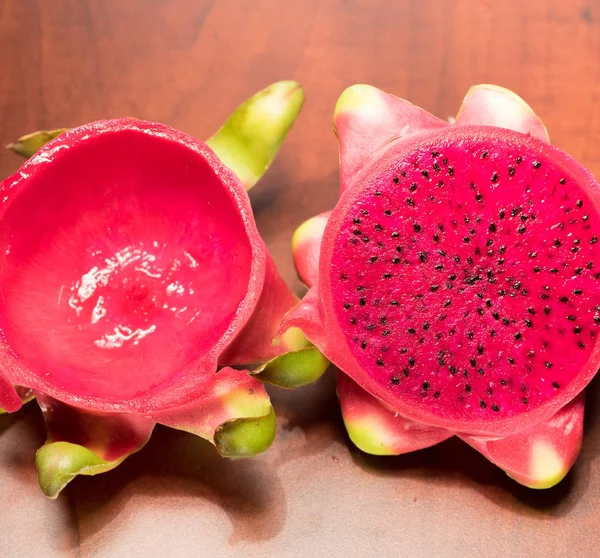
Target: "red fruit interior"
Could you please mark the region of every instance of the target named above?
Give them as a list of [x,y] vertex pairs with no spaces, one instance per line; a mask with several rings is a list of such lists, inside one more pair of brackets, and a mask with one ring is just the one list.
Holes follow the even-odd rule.
[[0,226],[0,249],[6,254],[1,263],[0,278],[3,300],[1,327],[12,350],[35,373],[57,387],[76,395],[112,399],[128,398],[156,388],[162,383],[178,376],[187,365],[206,354],[227,329],[247,291],[251,265],[251,247],[236,203],[204,158],[180,144],[137,132],[124,131],[102,135],[77,145],[53,163],[42,165],[27,178],[26,186],[8,206]]
[[366,374],[396,398],[447,419],[482,421],[507,418],[536,408],[571,386],[581,371],[594,365],[590,361],[600,326],[600,260],[598,253],[600,222],[593,201],[572,176],[587,177],[574,161],[571,168],[561,168],[543,147],[529,152],[518,134],[506,132],[488,139],[482,132],[460,141],[431,141],[430,145],[405,153],[381,173],[364,179],[369,182],[355,199],[338,232],[332,260],[331,283],[335,311],[348,344]]

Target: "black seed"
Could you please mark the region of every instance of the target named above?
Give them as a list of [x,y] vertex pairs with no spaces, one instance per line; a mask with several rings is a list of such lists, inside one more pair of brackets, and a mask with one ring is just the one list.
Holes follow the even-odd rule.
[[493,312],[492,315],[495,320],[499,320],[500,318],[499,314],[497,312]]
[[378,259],[378,257],[376,256],[371,256],[369,259],[371,263],[375,263]]
[[387,208],[384,212],[384,213],[386,216],[390,216],[392,213],[392,211],[388,209]]
[[398,306],[399,304],[400,303],[396,300],[391,300],[390,303],[392,306]]
[[415,334],[415,329],[413,328],[408,328],[408,333],[412,335]]
[[414,357],[410,357],[409,360],[409,364],[412,368],[415,364],[415,360]]
[[576,289],[572,291],[574,295],[579,295],[583,294],[583,291],[580,289]]
[[563,296],[559,298],[560,301],[564,303],[568,302],[568,298],[569,297]]
[[390,336],[391,330],[385,330],[382,332],[382,336],[387,337],[389,334]]
[[438,392],[437,390],[434,394],[434,398],[437,398],[435,399],[439,398],[440,394],[439,390]]
[[435,234],[434,233],[433,238],[434,242],[438,242],[439,240],[439,235]]
[[424,381],[422,384],[422,388],[425,392],[426,391],[429,389],[429,383],[428,381]]
[[401,246],[396,246],[396,250],[398,253],[402,253],[403,251],[403,247]]
[[533,164],[534,169],[537,169],[541,166],[541,162],[539,161],[534,161]]
[[361,348],[364,349],[367,347],[367,341],[365,340],[363,340],[361,344]]
[[382,359],[380,358],[378,358],[376,362],[378,366],[384,366],[384,363]]
[[446,300],[443,304],[443,307],[446,308],[451,305],[452,301],[450,299]]
[[359,302],[361,306],[365,306],[366,304],[366,299],[363,297],[359,299]]
[[384,228],[379,224],[375,224],[374,227],[374,228],[376,231],[380,231]]
[[507,381],[503,379],[501,379],[500,382],[502,386],[506,386],[507,385]]
[[373,331],[375,328],[375,324],[370,324],[366,326],[366,329],[369,331]]
[[571,321],[575,321],[576,320],[576,316],[570,315],[568,317],[567,315],[567,320]]
[[400,380],[400,378],[396,376],[395,376],[391,378],[391,382],[396,385],[399,384]]
[[469,243],[470,242],[470,238],[467,236],[466,235],[463,239],[463,240],[465,243]]
[[393,178],[393,182],[397,184],[401,181],[400,180],[397,176]]
[[521,340],[522,336],[523,335],[519,332],[516,332],[514,336],[517,341]]
[[544,313],[547,315],[549,315],[551,310],[550,311],[550,307],[546,306],[544,309]]
[[362,211],[361,209],[361,213],[365,216],[368,216],[369,214],[368,210],[363,209]]
[[517,229],[517,230],[520,234],[524,234],[522,233],[526,232],[526,227],[524,226],[522,226]]
[[473,357],[470,358],[470,363],[472,367],[476,367],[477,363],[475,358]]
[[531,320],[526,318],[524,321],[527,327],[532,327],[533,325],[532,321]]
[[486,404],[485,401],[481,400],[480,399],[480,404],[481,408],[486,408]]
[[491,407],[494,412],[498,412],[499,410],[499,409],[498,405],[494,404],[493,403],[492,407]]
[[576,203],[577,207],[582,207],[583,203],[584,202],[580,199],[576,201]]
[[383,280],[384,279],[388,279],[392,277],[392,274],[388,272],[387,272],[382,275]]
[[587,214],[585,214],[582,216],[582,220],[584,221],[587,221],[589,217]]
[[453,176],[454,172],[454,171],[453,167],[449,166],[447,167],[447,171],[449,175],[449,176]]
[[545,362],[545,366],[547,369],[552,368],[553,364],[551,362],[547,361]]
[[561,245],[561,241],[558,239],[556,239],[554,240],[554,244],[556,247],[560,247]]
[[473,339],[474,337],[474,333],[472,331],[468,331],[470,332],[467,332],[467,335],[469,339]]
[[358,230],[360,229],[355,229],[354,231],[353,229],[353,234],[357,236],[362,234],[362,231]]
[[449,371],[451,375],[454,375],[456,372],[456,367],[453,365],[452,364],[449,368]]
[[414,223],[413,227],[415,232],[417,232],[417,233],[421,231],[421,226],[419,224],[415,223]]
[[349,309],[351,308],[351,304],[349,303],[344,303],[344,307],[345,309]]
[[401,262],[400,258],[396,258],[398,257],[394,258],[393,257],[392,262],[393,264],[397,264]]
[[490,337],[494,337],[496,335],[496,331],[494,330],[490,330]]
[[430,287],[430,291],[432,292],[436,292],[439,288],[439,285],[433,285]]
[[499,217],[500,219],[504,219],[505,215],[505,211],[503,210],[502,209],[499,213]]
[[427,322],[426,321],[423,325],[423,329],[426,330],[430,329],[429,328],[429,323]]
[[409,373],[409,369],[408,368],[404,368],[403,371],[403,375],[406,377],[408,377]]
[[514,365],[515,361],[513,357],[508,357],[507,359],[510,364],[513,365]]
[[553,383],[552,381],[552,386],[556,389],[558,389],[560,386],[558,382],[554,381]]
[[450,281],[454,281],[456,279],[456,275],[455,274],[451,274],[448,278]]
[[414,206],[415,204],[414,200],[410,199],[412,198],[408,198],[407,197],[406,202],[409,206]]
[[497,172],[493,172],[491,179],[492,183],[494,183],[498,181],[499,176]]
[[380,196],[383,194],[379,191],[375,191],[374,194],[376,196]]
[[581,332],[581,328],[580,326],[576,326],[573,329],[573,331],[575,334],[579,334]]
[[443,257],[447,256],[446,255],[446,252],[443,250],[439,250],[438,253],[440,255]]
[[427,252],[420,252],[419,254],[419,258],[422,263],[426,262],[428,256]]
[[515,172],[515,168],[513,166],[509,166],[508,169],[509,176],[513,176]]
[[527,404],[528,402],[528,400],[525,396],[523,399],[522,397],[522,402],[523,404]]
[[465,387],[465,391],[468,393],[472,392],[471,391],[471,386],[468,384],[466,384]]
[[478,306],[477,311],[479,315],[483,315],[484,313],[483,308]]
[[481,202],[483,197],[481,193],[478,192],[475,197],[477,202]]
[[554,274],[558,273],[558,269],[556,268],[551,268],[550,267],[549,272]]
[[594,244],[598,242],[598,238],[597,236],[593,236],[590,241],[591,244]]
[[582,342],[578,342],[578,346],[580,349],[584,349],[585,348],[585,344]]
[[409,191],[413,192],[416,191],[417,187],[418,187],[417,183],[413,182],[409,187]]
[[508,318],[502,318],[502,321],[505,326],[508,326],[510,322]]

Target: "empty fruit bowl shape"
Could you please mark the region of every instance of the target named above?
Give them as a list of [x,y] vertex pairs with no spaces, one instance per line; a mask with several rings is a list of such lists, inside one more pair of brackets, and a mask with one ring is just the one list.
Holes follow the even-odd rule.
[[0,211],[1,373],[0,406],[11,412],[33,396],[43,412],[49,439],[36,455],[39,483],[45,494],[54,498],[76,474],[91,475],[111,470],[147,442],[156,423],[188,431],[208,440],[226,457],[248,457],[266,450],[275,436],[275,415],[262,381],[293,388],[318,378],[328,363],[297,329],[280,330],[282,317],[298,302],[281,278],[257,230],[247,193],[268,167],[302,107],[304,91],[294,82],[277,82],[246,101],[206,143],[164,125],[129,118],[96,122],[73,129],[27,135],[9,147],[30,159],[0,186],[3,201]]
[[583,441],[584,389],[598,369],[600,356],[597,340],[600,330],[599,186],[593,176],[570,156],[551,145],[545,126],[531,108],[513,92],[489,84],[470,88],[455,119],[450,124],[407,102],[365,84],[347,88],[337,103],[334,119],[340,152],[340,198],[334,210],[314,217],[299,227],[293,238],[294,261],[299,275],[311,289],[297,309],[286,318],[286,324],[298,327],[340,370],[338,392],[344,421],[351,440],[363,451],[378,455],[396,455],[431,446],[453,436],[461,438],[522,485],[543,489],[559,482],[575,462]]

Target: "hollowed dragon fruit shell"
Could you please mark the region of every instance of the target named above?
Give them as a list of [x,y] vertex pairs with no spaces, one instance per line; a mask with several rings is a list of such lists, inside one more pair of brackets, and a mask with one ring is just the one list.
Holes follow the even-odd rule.
[[486,84],[470,89],[452,126],[419,108],[364,84],[347,89],[338,102],[334,118],[340,145],[341,196],[333,211],[313,218],[299,228],[293,239],[294,260],[300,276],[311,289],[285,323],[298,326],[342,372],[337,389],[349,437],[364,451],[382,455],[399,454],[436,444],[456,434],[521,483],[533,487],[549,487],[565,477],[581,448],[584,401],[582,391],[598,370],[600,351],[597,341],[600,324],[600,263],[596,243],[600,235],[600,188],[592,175],[565,153],[551,146],[543,123],[523,100],[508,90]]
[[[77,474],[92,475],[112,469],[147,442],[155,422],[192,432],[212,442],[223,456],[244,457],[262,452],[271,444],[275,433],[275,415],[261,380],[292,387],[315,380],[328,363],[295,328],[280,331],[281,319],[298,301],[281,278],[257,230],[246,192],[266,170],[302,106],[303,92],[295,82],[281,82],[267,88],[239,107],[222,129],[206,143],[164,125],[133,119],[99,121],[67,131],[40,149],[18,172],[1,184],[0,239],[2,254],[0,275],[3,303],[0,313],[0,371],[0,405],[9,412],[18,409],[21,399],[11,385],[33,390],[47,423],[48,441],[36,457],[40,486],[52,498]],[[21,138],[22,154],[44,136],[38,134]],[[229,367],[262,363],[253,373]]]

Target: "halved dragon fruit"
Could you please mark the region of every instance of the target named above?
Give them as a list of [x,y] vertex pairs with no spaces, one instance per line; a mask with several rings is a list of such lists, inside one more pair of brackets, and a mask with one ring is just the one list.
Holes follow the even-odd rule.
[[[293,387],[315,380],[328,363],[297,329],[280,332],[281,318],[298,302],[279,275],[256,227],[246,192],[266,170],[303,105],[303,91],[295,82],[279,82],[264,90],[239,107],[222,129],[205,143],[164,125],[132,119],[98,121],[63,133],[46,145],[0,186],[4,200],[0,216],[0,287],[2,291],[0,358],[0,406],[14,412],[32,389],[47,424],[48,440],[36,457],[40,487],[52,498],[77,474],[92,475],[110,470],[146,443],[156,422],[189,431],[211,441],[224,457],[244,457],[262,452],[273,442],[276,419],[262,380]],[[33,134],[20,139],[21,153],[28,155],[48,136]],[[230,366],[263,363],[251,373]]]
[[309,220],[298,229],[292,242],[298,275],[311,287],[301,304],[285,321],[299,327],[341,371],[337,390],[349,436],[362,451],[381,455],[400,454],[436,444],[456,434],[523,485],[541,488],[559,483],[573,464],[581,448],[585,388],[600,364],[600,254],[596,246],[600,236],[600,188],[591,174],[564,152],[550,145],[544,124],[521,98],[507,90],[486,84],[469,90],[453,126],[406,102],[364,84],[347,88],[337,103],[334,120],[340,146],[341,194],[335,210]]

